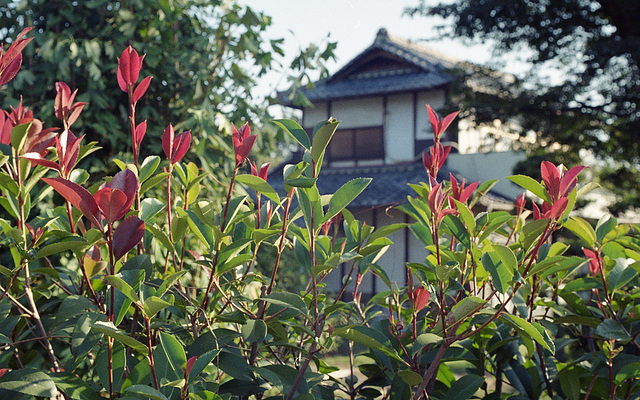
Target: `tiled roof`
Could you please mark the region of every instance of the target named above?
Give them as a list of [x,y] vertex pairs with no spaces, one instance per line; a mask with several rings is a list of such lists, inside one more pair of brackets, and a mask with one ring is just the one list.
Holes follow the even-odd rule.
[[[371,182],[359,196],[350,204],[349,208],[370,207],[395,204],[405,201],[408,195],[415,195],[415,192],[406,184],[413,183],[427,182],[427,175],[421,162],[399,164],[372,166],[331,168],[323,167],[320,172],[317,182],[318,189],[321,195],[335,193],[339,188],[350,180],[363,177],[372,178]],[[280,169],[269,175],[269,183],[275,188],[283,188],[283,179]],[[448,172],[444,172],[448,178]]]
[[[432,89],[445,86],[451,83],[453,79],[445,70],[456,66],[458,62],[446,56],[437,53],[418,44],[391,36],[385,30],[381,29],[372,45],[349,62],[332,76],[316,83],[312,89],[303,88],[298,89],[312,102],[351,98],[356,97]],[[386,58],[393,61],[396,65],[392,68],[366,69],[365,63],[372,61],[372,57],[377,57],[376,61]],[[282,104],[288,106],[295,106],[289,93],[282,93],[279,98]]]
[[359,207],[370,207],[388,205],[404,202],[409,195],[415,196],[415,192],[406,184],[413,183],[428,182],[426,172],[421,162],[416,163],[378,166],[341,168],[322,168],[317,183],[320,194],[332,194],[348,181],[361,177],[372,178],[371,182],[359,196],[350,204],[350,208]]
[[372,74],[367,77],[329,82],[318,82],[313,90],[302,89],[306,97],[312,102],[367,96],[372,95],[387,94],[418,90],[425,90],[432,89],[444,86],[451,82],[450,78],[441,73],[431,72],[410,72],[412,73],[394,74]]
[[[358,178],[372,178],[371,182],[359,196],[349,205],[349,209],[358,208],[364,208],[395,205],[405,202],[408,196],[416,196],[415,192],[408,184],[418,184],[422,182],[428,182],[428,177],[421,160],[416,162],[388,165],[347,167],[323,167],[316,182],[320,195],[335,193],[340,187],[351,180]],[[494,207],[502,205],[512,206],[514,199],[497,191],[494,187],[490,192],[484,195],[481,203],[485,205],[490,204]],[[278,168],[269,175],[269,182],[284,197],[282,169]],[[438,173],[438,182],[448,180],[451,172],[461,183],[465,178],[458,171],[452,170],[445,163]]]

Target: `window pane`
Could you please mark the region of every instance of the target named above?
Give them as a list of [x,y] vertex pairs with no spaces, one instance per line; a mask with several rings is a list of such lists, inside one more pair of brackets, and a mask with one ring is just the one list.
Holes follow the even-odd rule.
[[356,140],[355,138],[356,145],[355,154],[357,159],[377,159],[384,158],[384,147],[382,129],[381,127],[377,127],[373,128],[367,128],[357,129],[355,132]]
[[333,137],[330,142],[329,147],[329,156],[331,160],[349,160],[354,158],[353,149],[354,145],[353,140],[353,130],[339,130],[334,133]]

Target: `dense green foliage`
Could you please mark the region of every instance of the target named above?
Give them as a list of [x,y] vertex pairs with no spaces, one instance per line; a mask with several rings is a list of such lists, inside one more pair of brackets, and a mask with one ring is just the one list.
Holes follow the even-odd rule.
[[[150,140],[136,114],[136,104],[152,91],[142,58],[132,47],[124,47],[112,78],[128,99],[133,155],[123,154],[132,164],[113,158],[117,173],[105,179],[81,169],[79,162],[97,148],[69,130],[86,107],[64,83],[56,83],[53,109],[64,130],[56,134],[24,107],[0,113],[0,203],[7,215],[0,219],[0,241],[3,250],[0,272],[0,398],[21,400],[34,398],[194,400],[267,399],[459,399],[636,399],[640,392],[640,225],[621,225],[606,215],[594,224],[571,214],[577,199],[593,186],[577,184],[583,165],[567,169],[544,160],[540,167],[541,181],[521,174],[507,178],[532,194],[534,202],[518,197],[513,212],[481,210],[476,204],[495,182],[469,183],[437,178],[451,148],[439,141],[457,113],[441,119],[428,107],[436,143],[423,157],[426,183],[411,185],[417,194],[398,208],[411,217],[411,222],[374,227],[356,219],[347,208],[371,181],[367,178],[352,179],[332,194],[320,195],[317,185],[326,149],[340,122],[334,119],[319,122],[312,132],[305,132],[294,120],[272,121],[303,148],[303,161],[283,167],[283,186],[277,190],[267,182],[267,167],[241,174],[258,140],[248,124],[232,129],[233,165],[224,199],[199,196],[207,172],[185,158],[192,147],[192,132],[165,128],[158,145],[163,155],[137,156]],[[401,229],[409,229],[425,247],[423,260],[406,265],[407,284],[391,281],[378,259],[393,244],[387,236]],[[23,31],[10,48],[0,53],[0,83],[13,79],[31,32]],[[294,258],[304,283],[289,290],[281,284],[283,256]],[[346,377],[326,358],[338,341],[347,349],[349,362]],[[387,287],[368,301],[362,301],[361,282],[374,273]],[[581,241],[584,255],[570,255],[569,246],[556,238],[561,230]],[[327,290],[324,279],[341,268],[348,272],[337,292]],[[262,246],[275,256],[257,257]],[[256,191],[253,199],[238,188]],[[53,201],[53,207],[38,206]]]
[[[638,163],[640,159],[640,32],[636,17],[640,12],[640,3],[636,1],[596,0],[505,1],[501,0],[474,1],[460,0],[435,4],[422,0],[418,6],[408,10],[411,14],[436,15],[446,19],[441,31],[445,36],[460,38],[476,43],[490,43],[505,63],[516,58],[531,63],[531,70],[524,74],[519,89],[511,89],[508,96],[486,96],[473,90],[466,93],[463,107],[476,110],[478,121],[492,121],[496,118],[504,120],[516,117],[523,127],[523,133],[532,130],[540,134],[537,145],[556,152],[547,156],[561,157],[569,150],[577,160],[579,150],[588,149],[608,166],[601,173],[601,183],[621,196],[618,209],[640,206]],[[562,145],[561,152],[552,147],[553,142]],[[554,79],[545,79],[550,74]]]
[[[128,44],[144,54],[145,76],[153,76],[153,84],[138,106],[138,121],[147,120],[149,136],[153,138],[142,149],[143,155],[158,154],[163,129],[172,122],[178,130],[192,130],[194,145],[190,158],[213,173],[220,179],[231,171],[230,121],[268,121],[270,117],[267,110],[268,100],[254,97],[257,80],[269,71],[286,71],[302,80],[292,80],[293,84],[304,85],[312,67],[322,72],[323,61],[333,56],[331,43],[326,51],[311,45],[292,66],[284,65],[282,39],[266,41],[264,33],[272,23],[270,17],[233,1],[213,0],[136,0],[123,2],[107,0],[73,1],[25,0],[0,1],[0,39],[8,40],[27,26],[33,26],[34,43],[25,50],[24,67],[15,79],[3,89],[0,105],[5,109],[18,104],[20,96],[50,127],[54,125],[52,110],[55,82],[62,81],[79,90],[78,100],[90,103],[75,127],[91,141],[97,141],[103,149],[98,160],[105,162],[122,150],[131,147],[126,98],[113,78],[120,53]],[[259,142],[264,159],[272,156],[284,137],[268,125],[253,124],[259,129],[266,129],[270,134],[260,135]],[[213,182],[209,187],[218,188]]]

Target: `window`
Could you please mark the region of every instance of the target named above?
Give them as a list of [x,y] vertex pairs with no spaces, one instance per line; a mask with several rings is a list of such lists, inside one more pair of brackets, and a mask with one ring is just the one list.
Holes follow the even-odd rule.
[[382,127],[369,127],[371,128],[340,129],[336,131],[328,147],[327,157],[328,161],[367,160],[384,158],[384,144]]

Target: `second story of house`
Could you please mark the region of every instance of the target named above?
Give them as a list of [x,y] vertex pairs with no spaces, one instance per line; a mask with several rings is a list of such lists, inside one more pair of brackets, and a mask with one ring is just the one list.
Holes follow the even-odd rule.
[[[305,90],[305,94],[314,106],[303,108],[302,126],[310,131],[317,122],[333,117],[341,121],[326,154],[326,162],[331,166],[365,166],[401,163],[415,161],[425,149],[434,143],[425,104],[430,104],[435,110],[445,106],[449,88],[454,79],[446,70],[454,66],[454,62],[423,47],[391,36],[382,28],[372,45],[353,59],[328,79],[318,82],[312,90]],[[455,136],[447,139],[455,141]]]
[[[433,144],[433,133],[425,105],[428,104],[441,115],[457,110],[446,108],[459,77],[455,72],[463,71],[474,80],[473,71],[478,67],[435,52],[419,44],[392,36],[384,29],[380,29],[373,43],[330,77],[318,82],[310,89],[300,89],[313,106],[298,107],[293,103],[294,94],[281,94],[282,105],[302,109],[302,126],[308,132],[312,132],[315,125],[332,117],[341,122],[328,147],[325,155],[323,173],[328,175],[326,192],[333,190],[353,176],[370,176],[382,186],[374,193],[373,188],[364,193],[361,206],[375,206],[403,201],[410,192],[395,187],[426,179],[421,160],[422,153]],[[491,179],[500,179],[512,174],[512,166],[524,157],[524,153],[510,152],[496,152],[496,150],[509,150],[509,145],[501,139],[495,141],[495,131],[501,133],[501,125],[477,127],[469,118],[455,120],[441,140],[454,146],[447,162],[447,170],[469,181],[485,181]],[[521,193],[511,182],[500,182],[493,192],[501,198],[512,199]],[[379,196],[386,188],[392,191],[387,196]],[[487,84],[480,82],[480,89]]]

